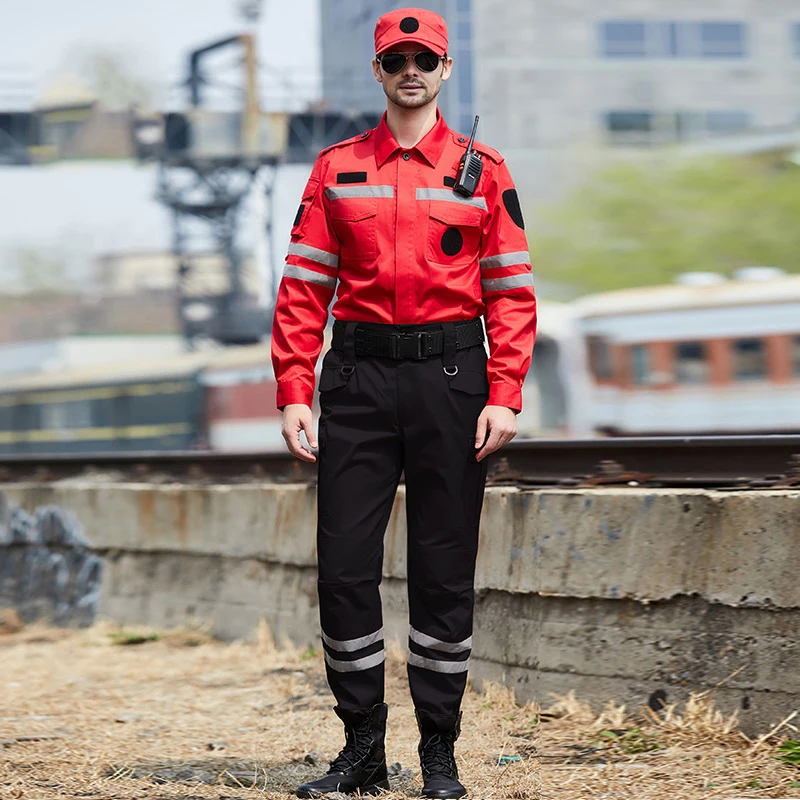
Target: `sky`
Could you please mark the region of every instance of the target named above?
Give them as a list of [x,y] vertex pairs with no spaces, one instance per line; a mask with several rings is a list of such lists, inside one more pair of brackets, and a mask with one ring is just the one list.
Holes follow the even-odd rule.
[[[68,64],[74,61],[77,52],[99,48],[115,50],[130,59],[143,78],[157,82],[174,82],[185,75],[186,52],[196,47],[247,30],[247,24],[238,13],[239,0],[0,0],[0,83],[21,79],[31,83],[35,93],[40,94],[49,81]],[[280,71],[284,86],[287,78],[313,95],[319,80],[320,49],[319,42],[318,0],[262,0],[262,17],[256,29],[264,80]]]

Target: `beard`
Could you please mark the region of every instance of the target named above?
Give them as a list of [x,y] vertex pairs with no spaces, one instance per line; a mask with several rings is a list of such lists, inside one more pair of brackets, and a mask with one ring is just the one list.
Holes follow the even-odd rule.
[[399,84],[393,87],[389,87],[385,81],[382,84],[387,98],[396,105],[403,108],[419,108],[431,103],[438,95],[442,84],[440,84],[434,88],[421,83],[414,83],[413,85],[421,87],[422,91],[411,95],[404,93]]

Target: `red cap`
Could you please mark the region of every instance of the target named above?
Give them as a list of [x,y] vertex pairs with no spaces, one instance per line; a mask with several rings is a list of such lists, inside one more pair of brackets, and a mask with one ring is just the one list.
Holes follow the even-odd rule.
[[375,44],[375,53],[379,55],[394,46],[406,43],[419,44],[440,56],[446,55],[448,38],[446,22],[441,16],[429,10],[417,8],[405,8],[389,12],[381,16],[377,21],[374,34]]

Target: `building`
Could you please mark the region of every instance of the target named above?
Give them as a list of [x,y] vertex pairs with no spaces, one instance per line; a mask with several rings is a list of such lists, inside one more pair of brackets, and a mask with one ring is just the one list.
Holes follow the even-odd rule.
[[[449,25],[456,71],[441,97],[447,121],[464,132],[473,112],[481,115],[480,139],[499,149],[508,160],[524,198],[541,202],[552,199],[609,157],[608,146],[625,153],[662,144],[794,124],[800,119],[800,4],[795,0],[611,0],[601,3],[588,0],[432,0],[422,5],[443,14]],[[323,91],[331,108],[382,108],[384,100],[366,65],[372,54],[372,30],[377,15],[403,4],[386,0],[326,0],[321,3],[323,42]]]
[[31,111],[34,103],[35,93],[34,83],[29,70],[17,66],[0,64],[0,165],[20,165],[32,163],[26,146],[32,137],[33,121]]

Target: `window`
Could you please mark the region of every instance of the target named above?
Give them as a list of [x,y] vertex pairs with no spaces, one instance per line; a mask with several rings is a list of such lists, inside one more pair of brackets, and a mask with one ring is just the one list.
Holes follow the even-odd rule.
[[645,345],[633,345],[631,351],[632,381],[634,385],[645,385],[651,382],[651,374],[650,353],[649,348]]
[[618,110],[605,113],[604,125],[612,143],[627,145],[645,145],[684,140],[710,135],[717,135],[745,130],[752,125],[751,116],[748,112],[735,110],[727,111],[656,112],[648,111],[630,111]]
[[610,132],[650,132],[653,128],[653,119],[654,115],[650,112],[626,111],[612,111],[607,113],[606,118],[607,119],[606,126]]
[[699,56],[703,58],[741,58],[745,56],[745,25],[737,22],[704,22],[699,24]]
[[800,378],[800,336],[796,336],[792,339],[791,346],[792,371],[794,376]]
[[767,377],[766,349],[762,339],[741,339],[733,342],[733,375],[735,380],[759,380]]
[[473,80],[473,41],[474,29],[472,19],[472,0],[457,0],[455,18],[451,24],[451,37],[450,42],[451,52],[459,67],[451,81],[452,87],[449,91],[448,108],[459,132],[468,136],[472,130],[473,118],[474,84]]
[[[471,68],[466,68],[458,83],[458,91],[459,103],[464,107],[468,109],[472,109],[473,97],[473,78]],[[461,63],[465,63],[471,65],[471,50],[464,50],[459,52],[459,59]],[[470,120],[466,129],[468,133],[471,131],[473,120],[468,111],[465,118]]]
[[91,401],[85,401],[75,401],[67,403],[58,403],[46,404],[41,407],[41,429],[46,430],[60,430],[65,431],[91,427]]
[[716,134],[720,134],[737,132],[745,130],[751,127],[752,123],[749,113],[742,111],[710,111],[705,114],[706,129],[709,133]]
[[589,366],[594,377],[598,380],[611,380],[613,377],[613,367],[610,348],[606,339],[598,336],[591,336],[587,339],[589,358]]
[[[643,21],[639,20],[614,20],[599,25],[600,55],[609,58],[740,58],[746,57],[746,24],[734,21],[696,22]],[[800,56],[800,32],[795,31],[795,52]]]
[[701,342],[683,342],[675,345],[674,353],[675,363],[675,376],[678,383],[693,384],[707,383],[709,376],[709,367],[705,344]]
[[647,57],[647,30],[644,22],[606,22],[601,25],[601,51],[605,57],[642,58]]
[[605,127],[611,143],[625,145],[644,145],[651,144],[656,138],[654,134],[657,122],[655,113],[645,111],[620,111],[608,111],[605,116]]
[[472,43],[472,25],[471,20],[468,16],[467,18],[457,23],[456,28],[456,36],[458,41],[462,43]]

